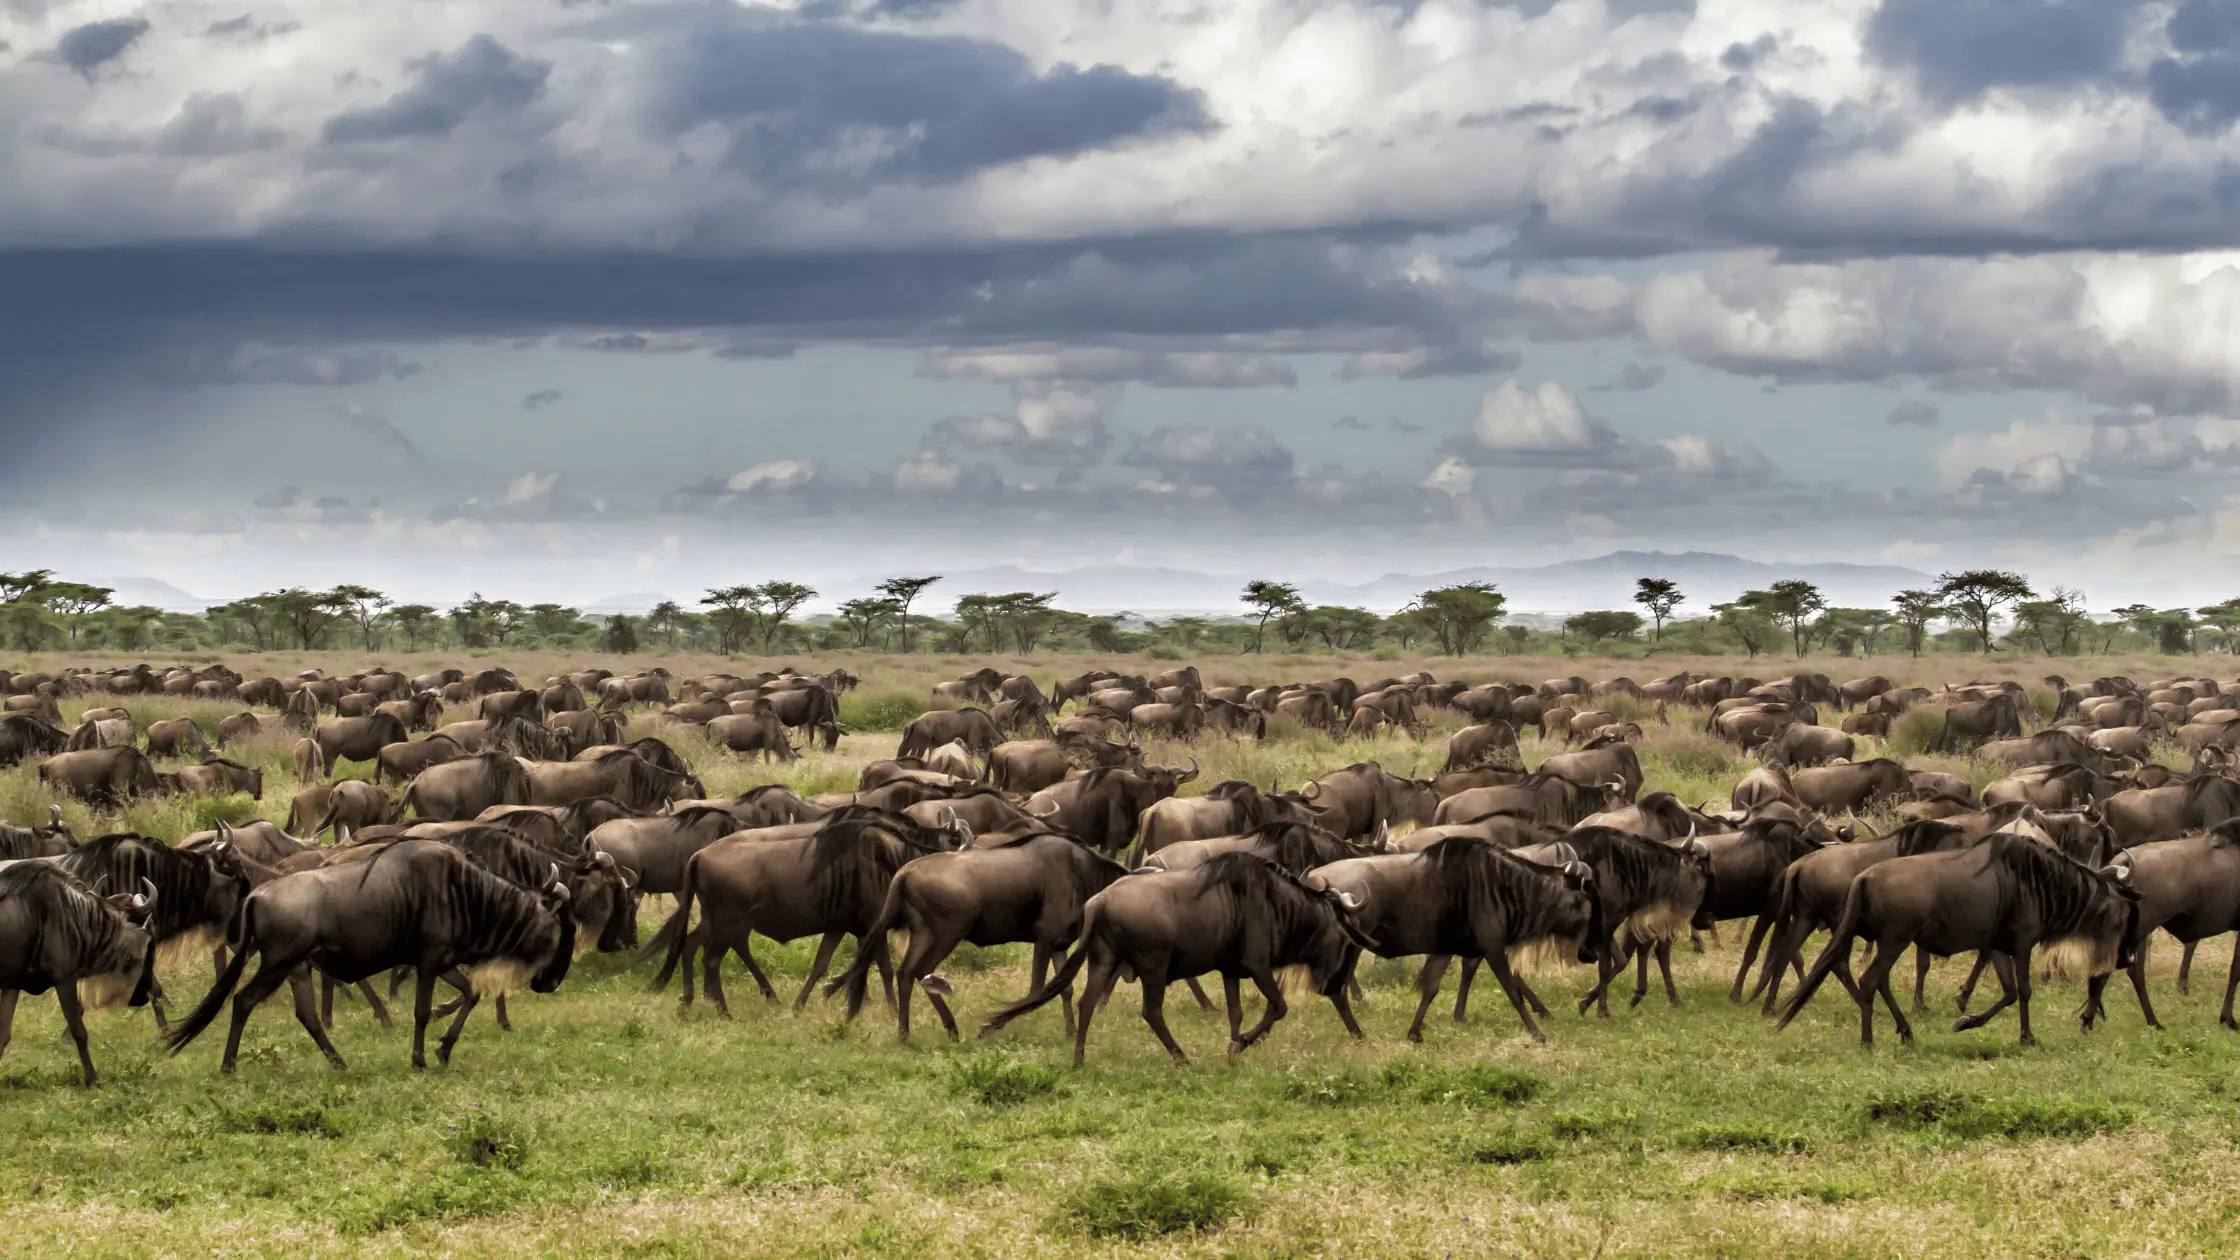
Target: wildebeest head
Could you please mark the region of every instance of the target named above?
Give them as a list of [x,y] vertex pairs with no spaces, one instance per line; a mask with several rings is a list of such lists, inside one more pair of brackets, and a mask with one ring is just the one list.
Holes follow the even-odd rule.
[[570,895],[556,864],[551,867],[547,883],[537,891],[540,916],[549,915],[553,921],[554,941],[551,952],[533,974],[530,985],[532,991],[541,994],[553,993],[563,981],[573,961],[575,934],[575,918],[569,911]]
[[633,947],[629,901],[637,880],[636,872],[619,865],[611,853],[597,852],[584,857],[574,868],[575,885],[569,904],[570,915],[578,925],[597,927],[596,950],[602,953],[614,953]]

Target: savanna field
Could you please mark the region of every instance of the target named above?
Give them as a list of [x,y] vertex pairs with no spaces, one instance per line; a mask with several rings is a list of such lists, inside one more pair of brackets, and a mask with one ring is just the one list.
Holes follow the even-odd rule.
[[[1948,1031],[1965,957],[1939,963],[1916,1045],[1859,1049],[1856,1007],[1831,984],[1787,1031],[1727,998],[1747,923],[1728,923],[1701,954],[1675,948],[1681,1008],[1657,991],[1629,1010],[1623,979],[1608,1022],[1572,1013],[1593,973],[1576,965],[1531,976],[1554,1014],[1535,1045],[1491,982],[1474,989],[1467,1023],[1452,1022],[1452,978],[1420,1047],[1404,1042],[1417,961],[1364,961],[1363,1042],[1349,1041],[1326,1001],[1303,993],[1265,1043],[1227,1059],[1224,1018],[1176,993],[1166,1012],[1193,1065],[1171,1066],[1124,984],[1099,1017],[1080,1071],[1054,1005],[981,1042],[969,1039],[982,1017],[1027,990],[1026,945],[960,953],[944,966],[968,1040],[953,1045],[925,1018],[906,1047],[876,996],[856,1023],[820,997],[800,1017],[756,1001],[729,963],[735,1020],[646,989],[652,970],[620,954],[583,956],[557,995],[514,995],[511,1034],[477,1011],[449,1067],[409,1070],[409,1024],[383,1031],[356,999],[338,1001],[334,1037],[350,1069],[330,1070],[281,998],[258,1010],[236,1076],[220,1077],[216,1036],[164,1056],[146,1010],[110,1009],[89,1016],[102,1087],[86,1091],[52,997],[24,998],[0,1073],[0,1251],[12,1254],[1235,1255],[2226,1255],[2240,1248],[2240,1037],[2215,1025],[2232,941],[2203,942],[2188,995],[2175,991],[2176,948],[2163,946],[2149,967],[2166,1033],[2146,1029],[2121,978],[2108,988],[2109,1022],[2078,1031],[2079,980],[2040,982],[2036,1048],[2018,1047],[2012,1010],[1979,1032]],[[1125,658],[866,656],[781,662],[635,656],[678,674],[844,664],[865,682],[843,700],[841,747],[773,767],[722,752],[634,706],[631,735],[661,734],[687,755],[713,796],[781,780],[807,793],[850,790],[939,682],[987,663],[1049,683],[1095,664],[1148,673],[1164,665]],[[1460,717],[1438,712],[1422,745],[1397,734],[1340,743],[1293,728],[1258,741],[1147,742],[1154,763],[1203,763],[1192,793],[1231,777],[1286,786],[1359,760],[1429,776]],[[1739,660],[1433,659],[1413,662],[1276,656],[1200,661],[1208,684],[1430,671],[1472,681],[1741,671]],[[80,837],[128,827],[170,841],[222,819],[284,818],[294,784],[289,734],[268,733],[227,753],[266,769],[266,796],[156,799],[99,817],[73,801],[63,811]],[[1646,788],[1717,806],[1753,761],[1700,731],[1701,712],[1673,707],[1668,725],[1613,698],[1642,723]],[[1905,685],[2016,677],[2039,693],[2047,661],[1948,656],[1805,662],[1838,679],[1881,671]],[[2070,677],[2230,674],[2208,658],[2060,660],[2049,667]],[[13,824],[44,821],[51,802],[29,762],[0,774],[0,815]],[[351,654],[274,654],[226,659],[249,677],[369,665]],[[121,702],[140,721],[189,714],[210,730],[241,705],[132,697]],[[787,1001],[807,970],[813,939],[756,949]],[[1900,724],[1891,754],[1988,783],[1999,769],[1919,752],[1919,724]],[[592,661],[522,653],[475,658],[537,680]],[[164,974],[176,1009],[200,997],[212,978],[205,958]],[[413,655],[380,662],[411,674],[467,661]],[[130,663],[48,657],[13,668]],[[670,908],[661,898],[640,915],[648,936]],[[1785,677],[1795,663],[1760,659],[1758,677]],[[1528,765],[1554,749],[1525,733]],[[66,723],[106,696],[64,703]]]

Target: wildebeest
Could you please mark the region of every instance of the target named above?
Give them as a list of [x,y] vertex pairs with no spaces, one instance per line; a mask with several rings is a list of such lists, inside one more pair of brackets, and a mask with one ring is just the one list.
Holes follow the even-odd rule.
[[53,791],[114,808],[122,806],[135,797],[156,794],[161,784],[147,755],[130,746],[62,752],[48,759],[38,767],[38,778]]
[[2035,1044],[2030,1022],[2033,952],[2041,945],[2079,947],[2089,983],[2088,1009],[2096,1002],[2111,970],[2129,966],[2135,951],[2129,938],[2140,897],[2128,887],[2129,869],[2120,865],[2094,870],[2025,838],[1997,834],[1969,849],[1895,858],[1872,866],[1853,879],[1829,941],[1779,1020],[1785,1028],[1860,937],[1872,942],[1875,951],[1855,986],[1863,1046],[1873,1042],[1873,1003],[1879,994],[1904,1041],[1911,1041],[1911,1028],[1889,987],[1889,973],[1909,945],[1942,957],[1966,951],[1989,951],[2012,959],[2012,987],[1996,1004],[1957,1023],[1955,1032],[1981,1027],[2012,1001],[2019,1004],[2022,1043]]
[[[1748,996],[1753,1000],[1764,991],[1764,1014],[1774,1015],[1784,969],[1795,969],[1802,975],[1802,947],[1813,932],[1831,927],[1837,920],[1852,879],[1872,866],[1897,857],[1960,849],[1976,840],[1964,827],[1943,821],[1917,820],[1888,835],[1831,846],[1799,858],[1784,871],[1773,901],[1769,938],[1759,979]],[[1839,974],[1848,986],[1852,982],[1848,969],[1839,962]],[[1916,981],[1925,978],[1928,963],[1924,955]]]
[[[2130,870],[2130,887],[2139,897],[2137,915],[2130,932],[2131,959],[2126,968],[2146,1023],[2160,1029],[2146,986],[2146,940],[2158,927],[2185,945],[2189,954],[2196,943],[2240,928],[2240,823],[2225,823],[2209,830],[2206,834],[2139,845],[2120,852],[2113,862]],[[2236,945],[2234,964],[2229,970],[2219,1021],[2224,1028],[2240,1029],[2234,1013],[2235,986],[2240,986],[2240,945]],[[2089,1028],[2095,1013],[2088,1011],[2085,1022]]]
[[150,724],[146,730],[147,750],[151,757],[198,757],[208,751],[209,745],[200,728],[192,719],[178,718],[158,721]]
[[2240,816],[2240,782],[2211,773],[2162,787],[2126,789],[2108,796],[2100,808],[2120,847],[2126,848],[2156,840],[2173,839],[2187,832],[2208,829]]
[[1430,781],[1393,776],[1376,762],[1365,762],[1319,776],[1301,787],[1301,797],[1321,813],[1317,823],[1343,838],[1354,839],[1371,835],[1382,825],[1389,827],[1409,823],[1429,823],[1439,805]]
[[409,784],[402,799],[405,807],[418,818],[435,821],[463,821],[472,819],[494,804],[531,804],[531,787],[528,769],[516,758],[503,752],[492,751],[428,767]]
[[837,702],[832,691],[819,684],[771,693],[766,699],[770,710],[785,727],[801,729],[807,732],[807,739],[812,745],[819,736],[823,737],[827,751],[835,749],[842,730],[838,714]]
[[1148,807],[1139,818],[1139,856],[1151,854],[1180,841],[1244,833],[1278,817],[1310,822],[1319,814],[1301,798],[1264,791],[1248,781],[1226,780],[1197,797],[1169,797]]
[[1460,955],[1488,963],[1530,1036],[1545,1041],[1531,1010],[1546,1010],[1510,966],[1510,954],[1546,945],[1590,965],[1610,940],[1591,868],[1572,857],[1550,867],[1518,858],[1483,840],[1454,835],[1413,853],[1353,857],[1316,868],[1307,877],[1309,887],[1347,893],[1356,905],[1348,915],[1349,927],[1369,952],[1389,958],[1431,955],[1418,979],[1420,999],[1406,1037],[1420,1043],[1424,1022],[1452,956]]
[[181,791],[193,794],[217,794],[233,792],[246,794],[257,800],[262,800],[264,785],[264,770],[223,758],[208,756],[200,764],[182,767],[175,777]]
[[1522,766],[1515,727],[1505,721],[1495,720],[1463,728],[1450,737],[1446,759],[1442,771],[1449,772],[1468,769],[1487,764]]
[[1195,759],[1187,773],[1170,768],[1145,766],[1140,772],[1116,768],[1096,770],[1041,790],[1028,799],[1025,809],[1051,826],[1077,836],[1107,855],[1119,855],[1135,837],[1140,815],[1153,804],[1174,795],[1180,785],[1192,781],[1198,773]]
[[655,764],[630,747],[607,750],[595,758],[556,762],[532,762],[527,765],[531,804],[562,805],[594,797],[613,797],[634,810],[649,811],[671,801],[705,795],[705,788],[692,775]]
[[[156,889],[156,909],[146,923],[156,940],[158,965],[168,967],[178,959],[201,956],[225,941],[240,906],[252,887],[251,873],[227,844],[197,849],[176,849],[134,833],[111,833],[86,842],[58,859],[62,869],[90,889],[137,889],[145,880]],[[160,978],[151,974],[150,982],[158,1028],[165,1026]]]
[[[952,1040],[958,1037],[958,1027],[945,999],[953,990],[936,970],[961,942],[983,947],[1019,942],[1033,943],[1030,994],[1043,988],[1051,960],[1061,958],[1079,935],[1085,902],[1127,873],[1126,869],[1077,841],[1059,834],[1028,835],[1000,846],[928,854],[910,861],[896,873],[870,935],[876,939],[895,929],[907,929],[910,938],[899,965],[897,1001],[898,1037],[909,1040],[912,989],[922,987]],[[827,985],[827,994],[846,989],[848,1018],[860,1013],[873,954],[861,950],[850,968]],[[1069,1029],[1074,1017],[1070,987],[1064,998]]]
[[[642,951],[641,960],[660,953],[664,960],[651,986],[657,992],[683,968],[680,1008],[692,1004],[692,953],[700,950],[704,989],[721,1014],[730,1015],[719,971],[726,953],[736,952],[765,997],[775,1002],[777,994],[753,957],[749,939],[754,932],[782,943],[812,934],[822,938],[810,974],[793,1006],[800,1011],[825,974],[841,939],[855,936],[858,949],[881,955],[877,963],[885,972],[886,941],[868,931],[884,906],[888,883],[905,863],[922,854],[961,847],[968,835],[922,828],[912,819],[853,805],[815,823],[806,835],[782,839],[732,838],[704,848],[688,858],[675,912]],[[701,922],[690,922],[697,907]]]
[[1636,750],[1622,738],[1597,738],[1580,751],[1552,755],[1543,759],[1537,769],[1540,773],[1557,775],[1583,787],[1616,783],[1624,800],[1633,801],[1646,780]]
[[374,761],[382,747],[410,739],[404,723],[392,714],[378,712],[367,716],[331,718],[318,724],[314,736],[322,755],[327,773],[331,775],[342,761]]
[[955,741],[961,742],[975,755],[984,757],[1003,741],[1002,732],[986,711],[975,707],[926,713],[906,724],[896,753],[897,757],[922,757],[934,748]]
[[[1669,965],[1671,938],[1682,928],[1712,926],[1702,913],[1715,881],[1710,852],[1701,840],[1691,839],[1679,846],[1662,844],[1606,827],[1576,827],[1559,842],[1593,870],[1606,922],[1623,929],[1619,951],[1614,956],[1605,950],[1596,985],[1577,1005],[1582,1014],[1592,1005],[1601,1017],[1608,1017],[1607,988],[1629,959],[1637,961],[1636,988],[1631,1000],[1636,1006],[1647,994],[1647,958],[1654,953],[1671,1004],[1681,1004]],[[1555,847],[1542,845],[1519,850],[1517,856],[1551,865],[1566,860]]]
[[760,754],[763,760],[794,761],[800,757],[787,738],[785,725],[774,712],[764,709],[753,712],[728,714],[711,719],[704,728],[708,739],[731,752]]
[[155,942],[144,922],[157,906],[157,894],[146,881],[132,886],[140,891],[103,897],[53,864],[21,862],[0,869],[0,1054],[7,1048],[19,995],[53,990],[79,1057],[86,1087],[99,1084],[83,1019],[84,997],[94,997],[98,1003],[126,993],[129,1006],[142,1006],[149,1000]]
[[469,751],[452,738],[439,733],[405,743],[388,745],[381,749],[377,759],[376,782],[392,779],[402,781],[412,779],[432,766],[463,759],[470,755]]
[[1006,791],[1028,795],[1065,780],[1072,766],[1062,747],[1053,739],[1007,741],[995,747],[986,757],[986,780],[990,785]]
[[50,806],[49,822],[45,825],[27,828],[0,824],[0,862],[59,856],[69,851],[76,842],[59,806]]
[[1982,699],[1951,704],[1945,708],[1944,721],[1930,748],[1932,752],[1958,752],[1966,745],[2000,739],[2019,739],[2022,735],[2020,712],[2015,697],[2003,693]]
[[[547,884],[532,893],[477,867],[457,850],[437,841],[409,840],[386,846],[365,861],[284,875],[254,890],[243,907],[234,956],[200,1004],[167,1038],[172,1054],[181,1051],[205,1029],[232,996],[233,1014],[221,1071],[233,1072],[242,1032],[252,1011],[284,983],[292,987],[297,1019],[336,1068],[345,1066],[320,1021],[310,980],[311,969],[348,985],[399,967],[415,968],[413,1067],[425,1068],[425,1038],[436,980],[445,977],[466,993],[438,1048],[438,1061],[448,1063],[453,1046],[483,992],[501,992],[525,979],[533,992],[550,994],[563,981],[573,960],[575,923],[567,911],[568,893],[554,869]],[[244,986],[241,977],[252,954],[259,958],[258,970]]]
[[27,756],[62,752],[70,736],[57,726],[30,714],[10,713],[0,717],[0,766],[15,765]]
[[[984,1036],[1065,993],[1086,965],[1089,972],[1075,1010],[1075,1065],[1082,1064],[1093,1016],[1123,969],[1134,972],[1142,987],[1142,1016],[1177,1063],[1188,1059],[1166,1025],[1162,1008],[1169,983],[1217,971],[1223,976],[1230,1022],[1230,1053],[1240,1053],[1263,1036],[1289,1009],[1275,974],[1289,966],[1305,966],[1310,987],[1330,1000],[1352,1037],[1362,1036],[1345,995],[1360,948],[1341,916],[1356,904],[1346,894],[1314,891],[1294,876],[1250,853],[1233,853],[1187,871],[1149,873],[1122,878],[1091,899],[1084,911],[1081,941],[1050,980],[1027,997],[1000,1010],[982,1027]],[[1267,1005],[1256,1027],[1243,1032],[1240,979],[1251,978]]]
[[1759,749],[1766,762],[1792,767],[1815,766],[1838,760],[1849,760],[1854,756],[1855,744],[1850,734],[1829,728],[1796,723],[1786,727]]
[[1973,756],[1979,759],[2024,766],[2066,763],[2084,766],[2098,773],[2106,773],[2112,768],[2106,755],[2075,735],[2061,729],[2050,729],[2025,737],[1997,740],[1982,745],[1974,750]]
[[1789,776],[1797,801],[1805,807],[1823,812],[1863,811],[1876,802],[1903,798],[1912,792],[1912,782],[1903,764],[1887,757],[1864,761],[1794,770]]
[[1497,812],[1516,813],[1550,825],[1568,827],[1622,799],[1614,784],[1586,788],[1568,779],[1536,771],[1511,784],[1472,788],[1454,794],[1437,803],[1430,821],[1441,826]]

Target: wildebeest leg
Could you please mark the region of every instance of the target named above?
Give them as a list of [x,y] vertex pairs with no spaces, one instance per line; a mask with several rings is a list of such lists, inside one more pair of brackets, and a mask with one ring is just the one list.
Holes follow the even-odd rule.
[[1782,982],[1782,974],[1792,954],[1800,951],[1803,941],[1810,934],[1811,926],[1806,920],[1798,919],[1778,924],[1765,957],[1759,981],[1745,1000],[1755,1000],[1762,991],[1764,997],[1763,1014],[1770,1016],[1775,1013],[1775,1005]]
[[[2219,1020],[2220,1025],[2228,1029],[2240,1029],[2240,1022],[2236,1022],[2234,1012],[2235,986],[2240,984],[2240,939],[2236,939],[2234,954],[2228,973],[2227,984]],[[0,1032],[4,1032],[4,1026],[0,1026]]]
[[1232,1052],[1240,1052],[1264,1037],[1287,1012],[1287,1003],[1273,974],[1262,970],[1253,970],[1251,977],[1264,998],[1265,1007],[1260,1021],[1239,1040],[1232,1040]]
[[2020,1044],[2037,1045],[2031,1026],[2030,1015],[2030,1002],[2032,994],[2031,959],[2032,948],[2025,946],[2014,958],[2014,969],[2021,1029]]
[[751,977],[756,982],[763,997],[773,1004],[779,1000],[779,995],[767,976],[759,966],[751,951],[751,935],[743,935],[739,943],[732,947]]
[[2107,973],[2092,975],[2088,980],[2088,992],[2081,1023],[2084,1031],[2089,1032],[2093,1025],[2093,1017],[2102,1010],[2102,998],[2105,987],[2110,977]]
[[[731,1018],[721,978],[721,962],[730,950],[730,945],[712,936],[702,941],[701,958],[703,986],[707,997],[720,1016],[727,1019]],[[737,951],[744,957],[748,956],[748,949],[742,948]],[[686,993],[690,992],[688,979]]]
[[1116,977],[1117,963],[1107,958],[1097,958],[1091,965],[1083,986],[1077,1021],[1074,1031],[1075,1041],[1074,1067],[1078,1068],[1084,1065],[1086,1045],[1093,1016],[1104,998],[1110,993]]
[[1233,1056],[1245,1048],[1240,1039],[1243,1013],[1239,977],[1225,974],[1223,980],[1225,1003],[1229,1026],[1229,1038],[1228,1053]]
[[1419,1043],[1423,1040],[1422,1033],[1428,1011],[1436,998],[1445,974],[1452,961],[1452,956],[1441,954],[1427,957],[1418,977],[1419,1003],[1405,1037],[1411,1043]]
[[1636,1006],[1646,997],[1648,980],[1648,969],[1652,947],[1649,942],[1633,942],[1629,940],[1629,946],[1634,958],[1636,974],[1636,986],[1628,1004],[1629,1008]]
[[1955,1023],[1954,1032],[1965,1031],[1982,1027],[2017,999],[2017,995],[2011,962],[2005,955],[1994,955],[1991,960],[1995,976],[2000,981],[2003,991],[1998,1001],[1978,1014],[1966,1016]]
[[[902,961],[901,970],[902,985],[896,995],[899,1040],[906,1042],[910,1039],[910,1007],[913,989],[923,985],[929,1000],[953,1041],[960,1035],[953,1018],[940,996],[949,987],[933,973],[956,947],[957,941],[952,935],[936,936],[932,931],[914,929]],[[1035,954],[1038,965],[1031,993],[1040,991],[1045,961],[1041,946],[1037,944]]]
[[448,1065],[452,1051],[473,1009],[478,1005],[480,998],[463,975],[455,971],[446,976],[447,980],[461,988],[464,994],[459,1002],[459,1009],[438,1044],[437,1055],[439,1064]]
[[1914,949],[1915,963],[1915,983],[1913,988],[1912,1007],[1914,1011],[1926,1013],[1930,1010],[1925,998],[1925,985],[1933,964],[1933,958],[1926,948],[1917,944]]
[[1165,970],[1165,960],[1161,959],[1155,967],[1138,969],[1142,993],[1142,1016],[1177,1063],[1187,1064],[1188,1058],[1167,1027],[1163,1010],[1165,994],[1168,985]]
[[164,1008],[166,1000],[166,995],[159,980],[155,976],[151,970],[149,978],[150,1001],[149,1005],[159,1033],[167,1033],[169,1024]]
[[[875,944],[872,962],[880,977],[887,1002],[891,1006],[895,1005],[898,998],[895,974],[887,941],[883,938]],[[864,944],[859,940],[859,949]]]
[[1184,983],[1195,998],[1201,1009],[1208,1010],[1214,1009],[1213,1004],[1196,977],[1185,978]]
[[386,1029],[392,1026],[390,1011],[368,982],[360,981],[356,987],[367,1003],[381,1026]]
[[277,967],[270,958],[260,959],[259,971],[235,994],[233,1014],[221,1071],[227,1073],[234,1072],[242,1033],[253,1010],[287,981],[295,967]]
[[1622,945],[1616,952],[1604,950],[1597,964],[1598,975],[1597,982],[1586,996],[1580,998],[1577,1009],[1583,1016],[1590,1006],[1598,1006],[1598,1017],[1608,1019],[1607,990],[1611,982],[1622,973],[1631,957],[1632,941],[1628,935],[1621,938]]
[[224,971],[229,959],[229,952],[226,946],[220,944],[213,949],[212,961],[215,972],[220,973]]
[[1759,954],[1772,925],[1772,913],[1764,913],[1757,917],[1746,940],[1743,958],[1737,970],[1729,996],[1731,1003],[1739,1004],[1744,1001],[1744,984]]
[[1365,1035],[1360,1027],[1352,1009],[1348,989],[1358,986],[1350,985],[1340,987],[1329,995],[1329,1000],[1339,1016],[1351,1039],[1358,1041],[1365,1039]]
[[88,1034],[83,1021],[83,1010],[75,981],[65,980],[55,985],[54,990],[68,1029],[76,1047],[81,1062],[84,1086],[91,1088],[98,1085],[98,1076],[91,1058]]
[[2190,992],[2190,970],[2199,940],[2183,942],[2181,960],[2175,986],[2182,995]]
[[12,1022],[20,993],[18,989],[0,989],[0,1057],[4,1055],[12,1036]]
[[1537,1042],[1546,1042],[1545,1034],[1535,1021],[1530,1009],[1523,998],[1523,984],[1510,967],[1505,953],[1497,951],[1487,956],[1487,962],[1495,978],[1510,1001],[1528,1034]]
[[416,976],[414,998],[414,1036],[411,1060],[414,1070],[424,1070],[426,1066],[425,1055],[425,1034],[432,1015],[434,976],[424,973]]
[[1895,997],[1890,981],[1890,976],[1903,952],[1902,947],[1891,951],[1888,962],[1884,964],[1879,952],[1871,976],[1862,978],[1861,984],[1864,991],[1872,980],[1872,993],[1878,994],[1889,1012],[1902,1043],[1909,1044],[1914,1040],[1911,1026]]
[[411,974],[413,969],[408,967],[397,967],[391,971],[387,996],[392,999],[399,996],[405,979]]
[[494,1004],[496,1021],[502,1032],[513,1032],[506,1003],[506,995],[502,993],[496,995]]
[[322,1023],[329,1027],[333,1027],[333,1005],[337,984],[332,978],[322,974],[320,982],[321,989],[319,1011]]
[[1455,1023],[1466,1023],[1468,995],[1481,961],[1478,957],[1473,956],[1464,958],[1461,972],[1458,977],[1458,986],[1453,1017]]
[[1657,964],[1671,1005],[1677,1008],[1682,1005],[1670,967],[1671,940],[1667,938],[1656,943],[1655,950]]
[[796,1015],[805,1008],[811,994],[829,968],[832,957],[845,933],[835,930],[826,933],[822,938],[812,964],[807,982],[794,1002],[792,1008]]
[[1990,951],[1978,951],[1975,961],[1957,996],[1957,1008],[1964,1013],[1972,999],[1972,994],[1984,971],[1990,962]]
[[320,1018],[311,977],[306,969],[299,968],[289,976],[294,1008],[298,1019],[333,1067],[343,1069],[346,1065],[326,1033],[325,1027]]
[[[2143,1017],[2148,1025],[2159,1030],[2163,1027],[2159,1022],[2152,1007],[2146,982],[2146,960],[2143,950],[2127,970],[2128,975],[2140,1005]],[[2091,1026],[2088,1017],[2086,1027]]]

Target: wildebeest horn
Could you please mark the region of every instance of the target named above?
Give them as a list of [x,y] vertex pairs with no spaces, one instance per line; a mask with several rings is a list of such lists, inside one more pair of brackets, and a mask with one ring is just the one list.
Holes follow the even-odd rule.
[[1030,808],[1026,811],[1038,819],[1045,819],[1056,816],[1061,810],[1061,806],[1053,800],[1049,805],[1049,809],[1045,812],[1037,812]]
[[1694,839],[1692,833],[1685,850],[1693,857],[1705,857],[1709,855],[1708,846],[1698,839]]
[[63,826],[62,810],[59,805],[50,805],[50,827],[59,828]]
[[1357,912],[1366,905],[1366,899],[1346,892],[1338,892],[1335,897],[1336,903],[1349,912]]
[[1389,852],[1391,847],[1389,836],[1389,822],[1384,819],[1379,819],[1373,836],[1373,847],[1379,852]]
[[130,909],[136,912],[146,912],[155,905],[158,895],[158,890],[151,880],[143,876],[141,882],[143,891],[132,898],[129,904]]
[[2105,870],[2117,883],[2126,885],[2132,882],[2135,871],[2132,865],[2121,860],[2130,856],[2127,850],[2125,853],[2118,855],[2118,859],[2110,864]]
[[1199,777],[1200,769],[1198,759],[1193,755],[1191,759],[1191,767],[1188,773],[1178,777],[1177,783],[1193,781]]
[[1566,865],[1578,862],[1578,856],[1575,848],[1566,842],[1559,841],[1554,850],[1559,864]]
[[1321,788],[1321,785],[1318,780],[1311,780],[1300,789],[1300,794],[1305,800],[1312,801],[1318,799]]

